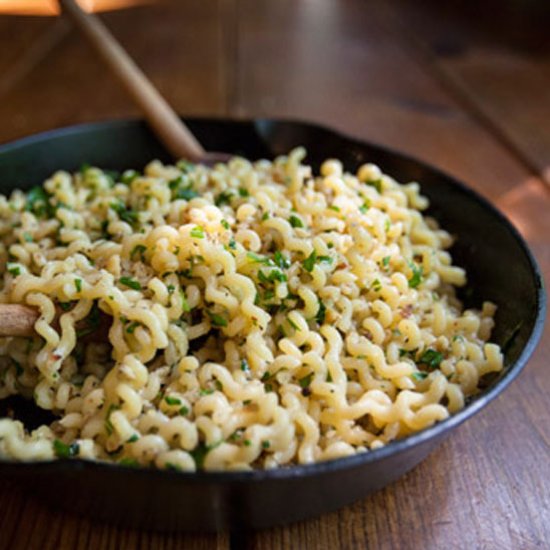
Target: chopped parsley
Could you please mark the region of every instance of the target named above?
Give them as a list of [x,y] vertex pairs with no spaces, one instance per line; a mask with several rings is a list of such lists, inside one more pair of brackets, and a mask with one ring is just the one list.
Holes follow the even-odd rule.
[[325,255],[320,255],[322,256],[318,256],[317,261],[326,263],[331,264],[333,263],[333,258],[329,256]]
[[290,260],[286,257],[279,251],[277,250],[274,254],[274,261],[275,263],[279,268],[284,269],[289,268],[291,264]]
[[261,270],[258,273],[258,278],[260,282],[267,283],[274,283],[275,281],[284,282],[288,280],[287,276],[283,272],[278,269],[271,269],[267,274]]
[[423,271],[423,267],[418,265],[413,262],[409,262],[409,266],[412,271],[412,275],[408,282],[410,288],[415,288],[419,286],[422,281]]
[[228,325],[228,321],[223,317],[217,314],[216,314],[209,311],[207,312],[210,318],[212,325],[216,326],[217,327],[227,327]]
[[359,209],[359,211],[363,214],[367,212],[371,205],[370,200],[366,199],[363,204]]
[[78,443],[73,443],[69,445],[66,444],[59,439],[55,439],[53,443],[53,448],[55,453],[57,457],[62,458],[69,458],[77,456],[79,452],[80,448]]
[[185,313],[189,313],[191,311],[191,307],[189,305],[185,292],[182,290],[180,290],[180,294],[181,300],[182,309]]
[[201,442],[194,450],[189,453],[193,458],[195,462],[197,469],[201,469],[204,464],[204,460],[209,451],[210,451],[222,444],[223,440],[214,443],[210,445]]
[[428,373],[420,371],[416,372],[413,372],[411,376],[413,380],[417,381],[421,381],[427,378],[428,374]]
[[234,192],[231,190],[226,190],[221,193],[216,197],[215,201],[215,205],[219,207],[225,204],[229,204],[230,203],[233,196],[234,196]]
[[304,260],[303,260],[302,264],[305,270],[309,272],[312,272],[314,268],[315,263],[317,259],[317,253],[315,249],[314,249],[312,253]]
[[190,234],[192,238],[201,239],[203,239],[205,235],[204,233],[204,229],[200,226],[194,226],[196,227],[192,228]]
[[136,255],[139,255],[142,262],[144,261],[144,254],[147,249],[146,245],[138,244],[132,250],[130,254],[130,259],[133,260]]
[[127,326],[125,332],[129,334],[133,334],[138,327],[139,327],[141,323],[134,321]]
[[242,359],[241,361],[241,365],[240,367],[242,371],[246,373],[250,373],[250,368],[247,360],[246,359]]
[[263,440],[261,444],[263,449],[268,449],[270,446],[270,442],[266,440]]
[[387,256],[382,259],[382,263],[383,267],[387,269],[389,267],[390,259],[391,261],[391,256]]
[[133,226],[138,220],[138,212],[134,210],[127,208],[125,204],[121,201],[110,203],[110,208],[116,212],[121,220]]
[[179,188],[176,192],[174,198],[177,199],[182,199],[188,201],[189,201],[199,196],[199,193],[191,188],[186,187],[184,188]]
[[230,228],[230,226],[228,222],[224,219],[222,219],[220,223],[226,230],[229,230]]
[[133,434],[127,441],[127,443],[133,443],[137,441],[138,441],[139,437],[138,434]]
[[188,407],[184,406],[183,406],[179,409],[178,413],[182,416],[185,416],[190,412]]
[[141,290],[142,288],[141,284],[136,280],[130,277],[121,277],[119,280],[120,284],[124,285],[125,286],[134,290]]
[[89,314],[84,321],[85,326],[76,332],[77,339],[88,335],[94,332],[99,328],[100,322],[100,311],[97,302],[94,302]]
[[238,191],[240,197],[248,197],[249,195],[249,191],[246,189],[241,187]]
[[195,165],[191,162],[187,160],[179,160],[176,165],[178,169],[184,173],[188,173],[192,172],[195,168]]
[[111,414],[115,411],[120,409],[119,405],[111,404],[108,409],[105,422],[105,429],[108,435],[112,435],[114,431],[114,427],[110,419]]
[[133,170],[126,170],[122,175],[120,179],[121,183],[125,184],[126,185],[130,185],[135,179],[139,177],[140,174],[137,171]]
[[247,258],[251,260],[255,263],[259,263],[266,266],[273,266],[274,264],[273,260],[265,256],[259,255],[253,252],[247,252]]
[[299,384],[301,388],[305,388],[309,387],[313,378],[314,374],[315,373],[311,373],[299,379]]
[[26,198],[25,211],[34,213],[38,217],[46,217],[52,215],[52,208],[49,199],[49,195],[42,186],[35,186],[27,194]]
[[339,213],[340,212],[340,208],[334,205],[330,205],[328,208],[331,210],[332,210]]
[[373,187],[377,190],[379,194],[382,194],[382,180],[380,177],[379,179],[367,181],[366,184]]
[[301,331],[300,327],[288,316],[287,315],[287,320],[288,322],[294,330],[299,331]]
[[429,348],[422,354],[418,360],[418,363],[425,365],[429,370],[433,370],[439,367],[443,359],[443,354],[433,349]]
[[125,457],[118,461],[118,464],[122,466],[135,468],[139,467],[139,464],[137,460],[132,458],[126,457]]
[[319,306],[316,314],[315,319],[319,325],[320,325],[324,324],[326,316],[326,307],[324,303],[318,298],[318,300]]
[[19,266],[11,264],[7,264],[7,271],[14,277],[16,277],[20,275],[21,273],[21,269]]
[[77,278],[77,279],[74,280],[75,287],[78,293],[82,291],[82,279]]
[[165,396],[164,400],[167,404],[171,406],[180,405],[182,404],[181,400],[179,398],[170,396]]
[[289,221],[290,225],[294,228],[303,228],[304,226],[303,222],[302,221],[299,217],[295,215],[291,215],[289,219]]

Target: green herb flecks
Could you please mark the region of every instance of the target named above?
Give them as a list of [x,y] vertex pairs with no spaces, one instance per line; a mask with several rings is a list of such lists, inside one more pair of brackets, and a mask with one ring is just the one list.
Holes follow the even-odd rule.
[[83,321],[83,327],[76,331],[77,338],[81,338],[88,335],[93,333],[99,328],[101,320],[100,315],[100,310],[97,302],[94,302],[89,314]]
[[173,406],[181,405],[182,404],[181,399],[171,396],[166,396],[165,395],[164,400],[168,405]]
[[49,201],[50,197],[44,188],[40,186],[35,186],[27,194],[26,198],[25,211],[34,213],[39,218],[52,216],[53,212],[53,209]]
[[309,272],[312,272],[314,268],[317,258],[317,254],[316,250],[313,250],[311,254],[304,260],[303,260],[302,264],[305,270]]
[[139,172],[138,172],[134,170],[126,170],[122,175],[120,179],[121,183],[125,184],[126,185],[131,185],[131,184],[134,180],[140,176]]
[[418,360],[418,363],[426,366],[430,370],[434,370],[438,368],[443,360],[443,354],[429,347],[420,357]]
[[215,313],[209,311],[207,312],[210,318],[212,325],[216,326],[217,327],[227,327],[228,325],[228,321],[223,317]]
[[187,300],[186,293],[182,290],[180,290],[180,295],[182,308],[183,312],[188,313],[192,310]]
[[53,448],[55,453],[57,457],[62,458],[69,458],[77,456],[79,452],[80,448],[78,443],[73,443],[69,445],[66,444],[59,439],[55,439],[53,443]]
[[382,179],[380,178],[378,179],[372,180],[365,182],[366,184],[375,188],[379,194],[382,194]]
[[287,276],[283,272],[278,269],[272,269],[267,272],[260,270],[258,273],[258,278],[261,283],[268,284],[276,282],[274,281],[285,282],[288,280]]
[[247,252],[247,258],[251,260],[251,261],[255,263],[259,263],[266,266],[273,266],[275,265],[274,261],[269,258],[265,256],[259,255],[253,252]]
[[194,460],[196,465],[197,469],[202,469],[204,465],[204,461],[207,454],[212,450],[216,448],[223,443],[223,439],[210,445],[201,442],[193,451],[189,451]]
[[130,277],[122,277],[118,280],[120,284],[134,290],[141,290],[142,288],[141,284],[136,280]]
[[413,262],[409,262],[408,265],[412,271],[412,275],[408,282],[410,288],[417,288],[422,281],[423,273],[423,267]]
[[117,213],[118,217],[123,221],[127,223],[132,226],[136,224],[139,218],[138,212],[129,208],[122,201],[118,201],[110,204],[110,208]]
[[115,404],[111,404],[108,409],[104,425],[105,425],[105,429],[108,435],[108,436],[112,435],[114,431],[114,427],[110,419],[112,413],[115,411],[120,409],[120,406]]
[[7,267],[7,271],[14,277],[16,277],[20,275],[21,273],[21,269],[19,266],[12,264],[8,263],[6,267]]
[[295,228],[301,228],[305,227],[303,222],[299,217],[295,215],[291,215],[289,218],[289,222],[292,227]]
[[203,239],[205,236],[204,229],[200,226],[194,226],[196,227],[192,228],[190,234],[192,238],[199,239]]
[[318,302],[319,306],[315,317],[316,322],[320,325],[323,325],[325,321],[326,315],[326,307],[324,303],[318,298]]
[[306,388],[310,386],[311,382],[313,379],[314,373],[309,373],[309,374],[299,379],[298,381],[301,388]]
[[137,256],[143,262],[145,261],[145,257],[144,255],[147,249],[146,245],[139,244],[135,246],[134,247],[130,253],[130,259],[134,261]]
[[281,269],[285,269],[289,268],[291,264],[290,260],[286,257],[281,252],[277,250],[274,254],[274,261],[277,266]]

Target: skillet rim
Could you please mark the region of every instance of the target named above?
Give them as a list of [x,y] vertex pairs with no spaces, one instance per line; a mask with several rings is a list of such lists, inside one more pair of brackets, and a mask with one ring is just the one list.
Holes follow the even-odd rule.
[[[59,459],[44,461],[17,462],[0,459],[0,477],[4,472],[21,476],[29,475],[37,470],[41,473],[101,471],[112,473],[124,473],[131,476],[163,477],[184,483],[213,483],[222,484],[245,483],[316,476],[359,467],[397,455],[432,440],[447,436],[451,431],[476,414],[504,391],[517,377],[526,365],[542,336],[546,314],[546,294],[543,276],[536,260],[525,240],[513,224],[486,198],[446,172],[410,155],[331,128],[322,124],[291,118],[245,118],[185,116],[183,120],[191,122],[217,122],[256,127],[272,123],[324,131],[356,147],[367,147],[416,165],[449,183],[490,213],[512,236],[527,259],[536,288],[535,316],[532,330],[517,360],[506,367],[506,371],[498,381],[458,412],[428,428],[399,440],[393,441],[384,447],[346,457],[316,463],[287,466],[266,470],[238,471],[209,471],[185,472],[152,468],[133,468],[114,463],[77,459]],[[0,145],[0,156],[27,146],[39,144],[51,138],[68,136],[102,130],[147,127],[146,122],[139,118],[122,118],[83,123],[48,130],[17,139]]]

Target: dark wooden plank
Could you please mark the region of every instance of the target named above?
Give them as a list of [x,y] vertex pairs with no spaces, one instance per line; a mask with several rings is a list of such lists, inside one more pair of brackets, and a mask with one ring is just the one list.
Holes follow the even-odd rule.
[[403,0],[390,0],[389,4],[404,33],[408,34],[427,58],[427,62],[433,63],[448,86],[467,101],[485,124],[490,125],[503,143],[528,166],[539,171],[546,182],[550,182],[550,127],[542,122],[550,119],[550,39],[547,34],[550,23],[550,4],[543,2],[488,1],[481,3],[464,4],[455,0],[443,3],[430,0],[417,6]]
[[[392,28],[379,4],[375,3],[366,8],[363,2],[327,0],[311,3],[297,3],[287,0],[275,2],[242,0],[239,4],[239,24],[240,34],[239,53],[241,78],[237,111],[242,116],[260,115],[281,116],[318,121],[375,142],[381,143],[424,159],[464,179],[483,192],[503,191],[522,181],[525,172],[519,164],[505,154],[500,145],[448,95],[443,87],[413,58],[396,29]],[[498,157],[500,161],[489,165],[484,159]]]
[[17,61],[19,57],[25,54],[37,37],[52,27],[55,21],[53,17],[28,17],[5,15],[0,15],[0,34],[4,47],[0,48],[0,73],[2,81],[10,69]]
[[0,503],[2,511],[0,515],[0,548],[14,550],[60,550],[109,548],[115,550],[133,550],[137,548],[144,550],[175,550],[183,548],[191,550],[229,549],[229,536],[224,534],[214,535],[145,533],[137,529],[123,529],[53,510],[4,483],[0,488]]
[[[182,3],[176,0],[101,15],[111,30],[177,111],[188,115],[221,114],[225,109],[225,91],[222,87],[221,64],[224,59],[220,26],[218,2],[205,2],[192,0]],[[43,63],[2,97],[0,103],[0,142],[55,127],[94,120],[139,115],[138,111],[86,42],[76,31],[72,31],[49,55],[47,62]]]

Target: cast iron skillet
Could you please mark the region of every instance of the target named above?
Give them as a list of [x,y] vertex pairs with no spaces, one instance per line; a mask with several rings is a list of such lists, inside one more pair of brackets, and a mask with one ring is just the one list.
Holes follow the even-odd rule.
[[[78,460],[23,464],[0,462],[0,476],[11,478],[53,504],[93,517],[123,524],[163,530],[214,530],[264,527],[295,521],[337,509],[391,483],[420,462],[456,427],[477,412],[505,389],[524,367],[542,333],[545,310],[545,295],[539,270],[523,239],[507,220],[483,198],[448,176],[424,164],[383,148],[349,138],[321,127],[297,122],[266,120],[242,121],[197,119],[186,121],[207,149],[241,154],[251,159],[275,157],[300,144],[308,149],[308,160],[316,166],[327,157],[340,157],[349,171],[366,161],[377,163],[386,172],[404,182],[417,179],[431,202],[430,213],[459,238],[452,251],[455,262],[467,269],[469,280],[468,292],[462,296],[467,306],[480,306],[484,298],[499,305],[493,339],[505,349],[506,368],[487,388],[462,411],[437,425],[379,450],[319,464],[243,473],[182,473],[169,471],[139,470],[113,465]],[[151,158],[170,159],[142,121],[116,121],[78,126],[44,133],[0,147],[0,192],[5,193],[16,187],[27,188],[40,183],[56,169],[77,170],[84,161],[108,169],[142,168]],[[30,426],[40,423],[40,415],[29,403],[11,399],[16,415]]]

